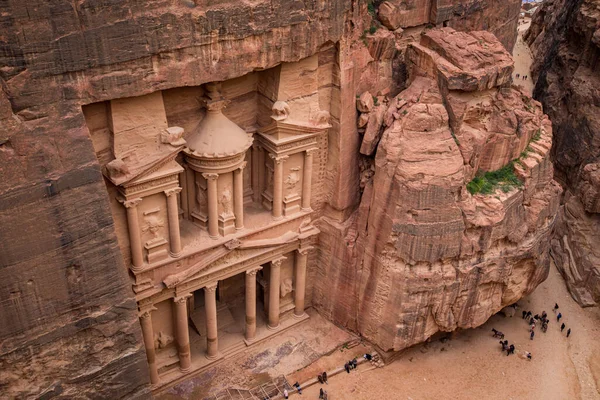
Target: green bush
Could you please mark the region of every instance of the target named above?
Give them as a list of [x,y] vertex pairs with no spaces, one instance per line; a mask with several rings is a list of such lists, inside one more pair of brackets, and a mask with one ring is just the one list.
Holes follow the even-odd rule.
[[368,13],[373,17],[377,16],[376,15],[376,12],[375,7],[372,1],[369,1],[367,6],[368,10]]
[[518,187],[522,186],[522,183],[514,173],[514,162],[511,161],[509,164],[497,170],[483,173],[478,173],[476,177],[467,184],[467,188],[471,194],[481,193],[482,194],[492,194],[498,187],[505,193],[509,192],[514,187]]

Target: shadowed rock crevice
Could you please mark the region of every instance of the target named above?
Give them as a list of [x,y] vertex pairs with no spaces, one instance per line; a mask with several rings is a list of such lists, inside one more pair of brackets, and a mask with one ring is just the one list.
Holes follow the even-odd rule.
[[598,189],[600,182],[600,97],[598,89],[600,85],[600,32],[598,25],[600,18],[600,7],[597,2],[589,0],[566,1],[558,0],[544,1],[532,18],[532,23],[524,37],[531,47],[534,57],[532,72],[536,82],[534,97],[540,101],[552,121],[555,138],[551,156],[556,169],[556,178],[565,189],[555,233],[552,239],[552,256],[565,279],[570,292],[578,303],[584,306],[595,305],[600,299],[600,255],[598,243],[600,236],[600,193]]

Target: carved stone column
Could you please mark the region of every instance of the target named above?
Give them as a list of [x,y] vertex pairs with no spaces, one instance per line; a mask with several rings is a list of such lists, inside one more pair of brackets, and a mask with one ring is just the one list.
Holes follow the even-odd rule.
[[274,165],[273,188],[273,197],[272,212],[273,218],[277,220],[282,218],[283,198],[283,165],[284,161],[289,157],[287,156],[277,156],[273,154],[268,154],[273,160]]
[[176,339],[181,371],[184,372],[188,372],[191,366],[191,361],[190,346],[188,324],[187,302],[187,298],[191,296],[190,294],[174,297],[176,329]]
[[172,188],[174,189],[169,189],[164,192],[167,198],[167,208],[169,232],[170,255],[176,258],[180,256],[182,248],[181,243],[179,220],[178,203],[177,194],[181,192],[182,188]]
[[246,166],[246,162],[243,162],[240,168],[236,169],[233,174],[234,178],[234,205],[235,223],[236,230],[243,229],[244,225],[244,191],[243,182],[244,178],[243,171]]
[[251,161],[251,178],[253,194],[253,202],[259,203],[261,199],[261,191],[262,189],[259,184],[260,176],[259,177],[260,172],[259,151],[259,146],[255,144],[252,146]]
[[140,271],[143,267],[143,254],[138,214],[137,206],[141,203],[142,199],[140,198],[124,201],[123,204],[126,208],[128,227],[132,264],[132,271]]
[[269,289],[268,325],[268,329],[274,329],[279,326],[280,306],[281,265],[282,261],[286,258],[283,257],[271,262],[270,272]]
[[306,274],[308,254],[309,248],[305,248],[303,249],[298,249],[296,253],[295,268],[295,289],[294,296],[295,306],[294,317],[300,317],[304,316],[306,283]]
[[256,333],[256,274],[263,267],[259,267],[246,271],[245,286],[246,308],[246,320],[245,337],[248,342],[254,340]]
[[210,237],[216,240],[219,236],[218,221],[218,189],[217,184],[218,174],[214,173],[203,173],[203,177],[207,180],[207,189],[208,193],[207,197],[208,205],[208,232]]
[[217,316],[216,293],[218,283],[215,282],[204,287],[205,299],[205,309],[207,333],[207,350],[206,357],[209,359],[214,359],[218,357],[218,335]]
[[301,207],[302,211],[311,211],[311,195],[312,175],[313,157],[313,153],[318,149],[309,149],[305,151],[304,167],[303,172],[302,196],[302,200]]
[[154,336],[151,315],[151,311],[146,311],[141,313],[139,317],[142,330],[143,339],[150,371],[150,379],[152,384],[155,384],[159,382],[158,368],[157,368],[155,351],[154,342]]

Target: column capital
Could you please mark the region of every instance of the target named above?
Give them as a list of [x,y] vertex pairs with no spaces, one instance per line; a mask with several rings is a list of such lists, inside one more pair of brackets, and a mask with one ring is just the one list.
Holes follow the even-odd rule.
[[306,150],[305,151],[306,155],[311,155],[315,152],[319,150],[319,148],[310,148]]
[[175,187],[177,188],[173,188],[165,190],[164,192],[167,197],[170,197],[171,195],[180,193],[182,190],[182,188],[180,187]]
[[152,305],[148,307],[147,306],[143,306],[145,307],[139,311],[138,315],[140,319],[147,319],[151,317],[151,312],[157,310],[157,308]]
[[269,153],[269,157],[277,164],[279,164],[288,159],[289,157],[290,156],[284,155],[278,155],[271,153]]
[[262,267],[251,268],[253,269],[246,270],[246,275],[255,276],[258,272],[258,271],[262,270],[263,267],[261,266]]
[[214,282],[208,283],[204,288],[205,292],[215,292],[218,286],[218,281],[216,281]]
[[174,302],[179,303],[185,303],[190,296],[191,298],[192,294],[190,293],[186,293],[188,294],[178,295],[173,298]]
[[142,198],[136,198],[128,200],[123,199],[119,200],[126,208],[130,208],[135,207],[141,203],[142,202]]
[[277,259],[271,261],[271,264],[275,266],[276,267],[280,267],[283,261],[287,259],[287,257],[281,257]]
[[207,180],[216,180],[218,178],[219,174],[215,173],[202,173],[202,176]]
[[240,164],[239,169],[240,171],[244,171],[242,170],[247,167],[247,161],[244,161]]
[[313,249],[313,247],[312,246],[308,246],[306,247],[297,249],[297,252],[302,255],[306,255],[310,252],[309,251]]

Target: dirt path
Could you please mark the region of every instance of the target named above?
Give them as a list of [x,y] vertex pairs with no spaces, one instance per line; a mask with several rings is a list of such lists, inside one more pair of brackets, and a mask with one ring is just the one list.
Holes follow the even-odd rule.
[[[513,74],[513,79],[515,84],[522,86],[527,94],[531,95],[533,90],[533,82],[530,76],[530,70],[532,62],[532,55],[527,44],[523,41],[522,36],[529,26],[531,22],[530,18],[519,19],[518,36],[512,54],[515,64],[515,68]],[[526,80],[521,79],[522,76],[527,76]],[[515,77],[519,73],[519,78]]]
[[[349,374],[344,373],[330,378],[328,385],[324,386],[332,400],[343,399],[527,399],[561,400],[566,399],[600,399],[600,343],[597,339],[600,332],[600,309],[582,309],[571,299],[557,270],[553,265],[549,278],[529,297],[518,302],[522,307],[512,319],[496,314],[481,328],[459,332],[450,342],[443,343],[439,341],[409,349],[399,360],[383,368],[372,369],[366,364]],[[547,333],[537,332],[533,341],[529,339],[528,326],[519,313],[524,309],[537,313],[547,310],[552,320]],[[508,356],[500,351],[498,340],[491,337],[491,327],[503,331],[510,343],[514,343],[517,349],[517,355]],[[565,322],[572,330],[571,338],[566,338],[566,329],[562,334],[551,309],[556,301],[559,305]],[[318,399],[319,385],[305,389],[303,398]],[[527,361],[523,356],[524,349],[533,353],[533,361]]]

